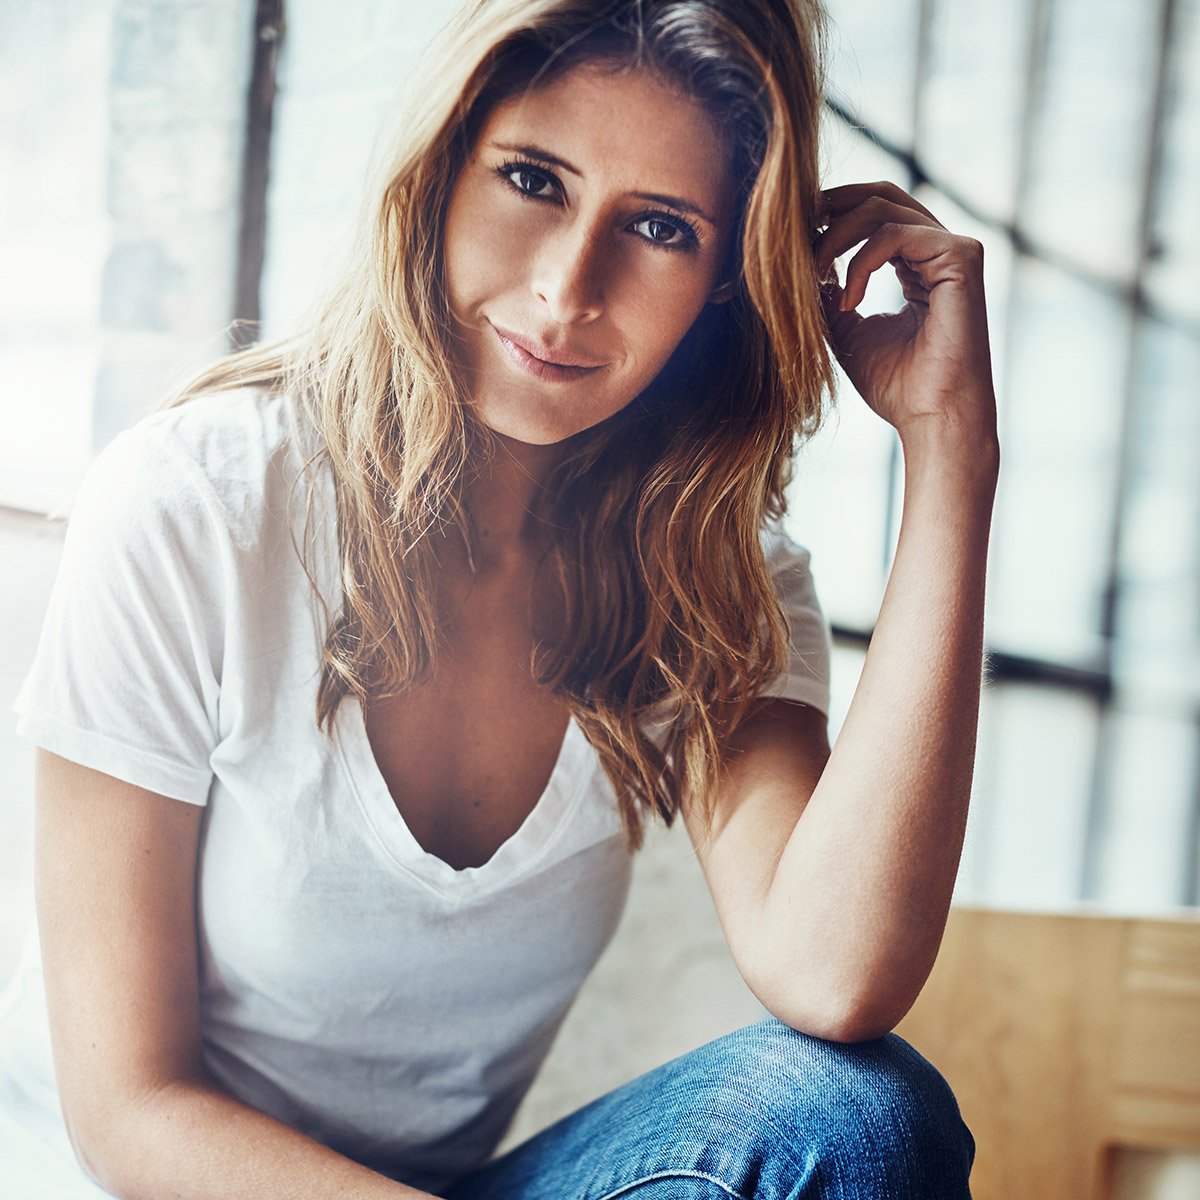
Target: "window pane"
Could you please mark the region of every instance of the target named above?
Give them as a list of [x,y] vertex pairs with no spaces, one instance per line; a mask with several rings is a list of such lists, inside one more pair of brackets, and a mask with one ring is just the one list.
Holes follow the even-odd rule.
[[421,4],[329,3],[325,0],[288,0],[285,51],[280,63],[279,86],[274,112],[266,249],[261,294],[263,330],[266,337],[282,336],[300,322],[331,271],[337,268],[356,221],[374,137],[425,45],[459,5],[454,0],[426,0]]
[[109,228],[100,293],[100,361],[94,390],[93,441],[98,448],[160,401],[173,384],[227,351],[224,328],[230,320],[237,262],[247,87],[253,38],[253,4],[143,6],[122,0],[114,8],[109,42],[105,184],[102,200]]
[[955,894],[957,901],[1014,908],[1067,906],[1078,899],[1091,775],[1099,725],[1097,706],[1085,696],[1034,685],[1006,683],[984,689],[975,779],[962,866]]
[[912,119],[920,0],[894,0],[888,4],[864,3],[858,0],[828,0],[827,7],[832,20],[830,47],[830,95],[887,140],[906,149],[911,148],[913,137]]
[[86,0],[53,4],[5,5],[0,42],[0,233],[3,285],[0,289],[0,482],[0,503],[37,510],[50,510],[66,499],[88,461],[97,345],[97,305],[107,238],[107,219],[103,210],[108,72],[105,56],[96,50],[107,45],[113,5]]
[[1131,281],[1137,266],[1139,208],[1149,153],[1150,114],[1153,102],[1159,4],[1111,0],[1059,0],[1053,4],[1045,84],[1032,151],[1030,184],[1020,221],[1035,240],[1113,281]]
[[1007,403],[1002,433],[1003,457],[993,530],[995,572],[990,582],[991,633],[998,646],[1055,660],[1086,660],[1095,652],[1103,592],[1107,579],[1129,313],[1116,300],[1043,263],[1021,259],[1016,271]]
[[1162,156],[1156,208],[1151,221],[1151,256],[1144,282],[1152,302],[1166,313],[1200,324],[1200,220],[1196,220],[1200,199],[1200,0],[1178,0],[1175,7],[1176,20],[1171,39],[1171,69],[1168,75]]
[[1188,333],[1146,320],[1140,324],[1136,355],[1135,402],[1131,416],[1128,496],[1119,554],[1120,585],[1117,614],[1119,677],[1126,686],[1152,687],[1177,697],[1179,702],[1195,703],[1200,694],[1200,546],[1196,534],[1200,521],[1200,343]]
[[1194,717],[1148,707],[1117,704],[1109,715],[1104,732],[1109,743],[1102,783],[1101,808],[1097,816],[1094,894],[1083,897],[1129,912],[1149,911],[1186,903],[1195,850],[1180,835],[1190,827],[1190,813],[1196,802],[1198,735]]
[[1012,223],[1016,196],[1018,137],[1027,82],[1027,50],[1031,0],[942,0],[937,5],[930,45],[930,56],[920,109],[920,153],[930,177],[951,187],[976,209],[997,221]]

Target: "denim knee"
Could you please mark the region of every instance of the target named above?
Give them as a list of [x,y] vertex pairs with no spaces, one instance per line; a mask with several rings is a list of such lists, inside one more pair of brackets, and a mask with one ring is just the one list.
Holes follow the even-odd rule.
[[686,1197],[696,1200],[969,1200],[968,1178],[975,1148],[945,1079],[914,1049],[896,1034],[860,1044],[839,1044],[800,1033],[770,1017],[722,1036],[655,1068],[587,1104],[456,1183],[447,1194],[457,1200],[505,1200],[513,1196],[552,1200],[567,1196],[599,1200],[665,1200]]
[[968,1197],[966,1182],[975,1154],[975,1141],[963,1120],[954,1094],[941,1073],[897,1033],[863,1043],[838,1043],[800,1033],[772,1016],[717,1039],[702,1049],[708,1056],[705,1073],[711,1081],[721,1080],[722,1107],[741,1122],[757,1123],[777,1147],[789,1147],[799,1165],[833,1185],[835,1179],[862,1189],[877,1185],[881,1194]]

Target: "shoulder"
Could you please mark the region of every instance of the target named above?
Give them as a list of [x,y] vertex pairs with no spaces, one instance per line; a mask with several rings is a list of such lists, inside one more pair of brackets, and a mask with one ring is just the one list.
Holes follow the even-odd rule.
[[794,623],[798,616],[805,615],[820,624],[825,620],[817,594],[811,566],[811,554],[808,548],[791,537],[778,520],[765,523],[761,532],[761,543],[768,572],[785,610]]
[[300,451],[293,430],[293,405],[289,396],[256,388],[242,388],[219,392],[205,393],[171,409],[158,410],[147,415],[130,431],[151,442],[159,442],[167,454],[188,459],[203,476],[222,504],[236,506],[238,499],[260,491],[267,476]]
[[781,572],[807,572],[810,566],[811,556],[809,549],[796,541],[787,533],[781,520],[773,519],[764,522],[760,532],[760,541],[767,566],[772,575],[776,576]]
[[762,694],[800,701],[825,713],[829,713],[831,672],[833,648],[832,626],[819,597],[811,568],[811,551],[788,535],[780,522],[769,522],[763,529],[763,547],[767,568],[788,624],[791,642],[788,667]]
[[99,452],[85,476],[68,513],[72,523],[84,522],[86,510],[101,510],[112,519],[127,518],[152,525],[219,526],[237,541],[255,541],[265,516],[286,504],[287,492],[303,461],[294,425],[295,415],[289,396],[260,389],[244,388],[200,395],[176,407],[151,411],[118,435]]

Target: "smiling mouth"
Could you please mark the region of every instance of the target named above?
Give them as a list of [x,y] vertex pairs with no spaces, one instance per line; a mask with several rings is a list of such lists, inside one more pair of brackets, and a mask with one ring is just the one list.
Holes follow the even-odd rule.
[[558,363],[540,358],[507,331],[493,325],[497,338],[509,359],[526,373],[537,379],[563,382],[578,379],[600,370],[603,364],[587,365],[568,362]]

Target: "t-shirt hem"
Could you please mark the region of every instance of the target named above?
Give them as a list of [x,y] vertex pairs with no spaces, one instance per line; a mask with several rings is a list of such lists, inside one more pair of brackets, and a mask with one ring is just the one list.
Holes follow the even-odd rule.
[[801,702],[820,710],[824,716],[828,716],[829,704],[829,697],[827,689],[810,677],[792,675],[779,681],[764,690],[760,695],[765,698],[781,698]]
[[196,770],[165,760],[152,752],[127,745],[105,735],[69,724],[52,715],[27,705],[19,710],[15,731],[17,736],[62,757],[163,796],[199,806],[206,806],[213,773]]

